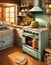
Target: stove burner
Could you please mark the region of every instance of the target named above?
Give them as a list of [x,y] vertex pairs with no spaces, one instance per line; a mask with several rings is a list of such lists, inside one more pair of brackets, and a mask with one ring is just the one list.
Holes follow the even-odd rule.
[[42,27],[36,28],[31,28],[28,26],[26,26],[22,29],[26,31],[30,31],[35,32],[33,31],[41,32],[45,30],[47,30],[47,29]]

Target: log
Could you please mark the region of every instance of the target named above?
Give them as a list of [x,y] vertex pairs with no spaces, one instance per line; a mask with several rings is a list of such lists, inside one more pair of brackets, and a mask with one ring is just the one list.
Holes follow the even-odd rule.
[[51,54],[51,49],[47,48],[45,50],[46,52]]
[[51,65],[51,57],[48,56],[47,59],[47,63]]
[[45,53],[44,56],[44,61],[47,62],[48,53]]

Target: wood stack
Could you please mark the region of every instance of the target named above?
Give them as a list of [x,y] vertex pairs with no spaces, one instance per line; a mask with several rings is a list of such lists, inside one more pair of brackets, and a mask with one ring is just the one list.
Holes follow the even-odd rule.
[[51,34],[50,32],[48,39],[49,37],[49,47],[51,50]]
[[47,65],[51,65],[51,49],[48,48],[44,50],[47,52],[44,54],[44,60]]

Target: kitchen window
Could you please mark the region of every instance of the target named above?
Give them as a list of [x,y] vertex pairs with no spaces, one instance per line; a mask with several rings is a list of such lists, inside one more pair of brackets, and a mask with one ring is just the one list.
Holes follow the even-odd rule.
[[18,9],[14,6],[10,7],[6,7],[5,9],[5,11],[4,15],[5,13],[4,19],[6,22],[11,23],[16,23],[17,17],[17,10],[15,9]]
[[14,25],[17,21],[17,5],[15,4],[3,4],[3,2],[1,7],[0,5],[0,20],[3,21],[7,22],[8,23],[14,23]]
[[2,20],[2,7],[0,7],[0,20]]

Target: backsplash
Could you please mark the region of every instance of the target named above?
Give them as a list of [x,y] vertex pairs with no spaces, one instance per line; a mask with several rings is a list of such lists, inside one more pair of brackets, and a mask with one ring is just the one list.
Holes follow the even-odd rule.
[[39,22],[39,25],[45,27],[47,21],[48,23],[49,21],[49,16],[46,14],[40,13],[36,13],[35,16],[35,20]]
[[51,22],[51,15],[50,17],[50,24]]

